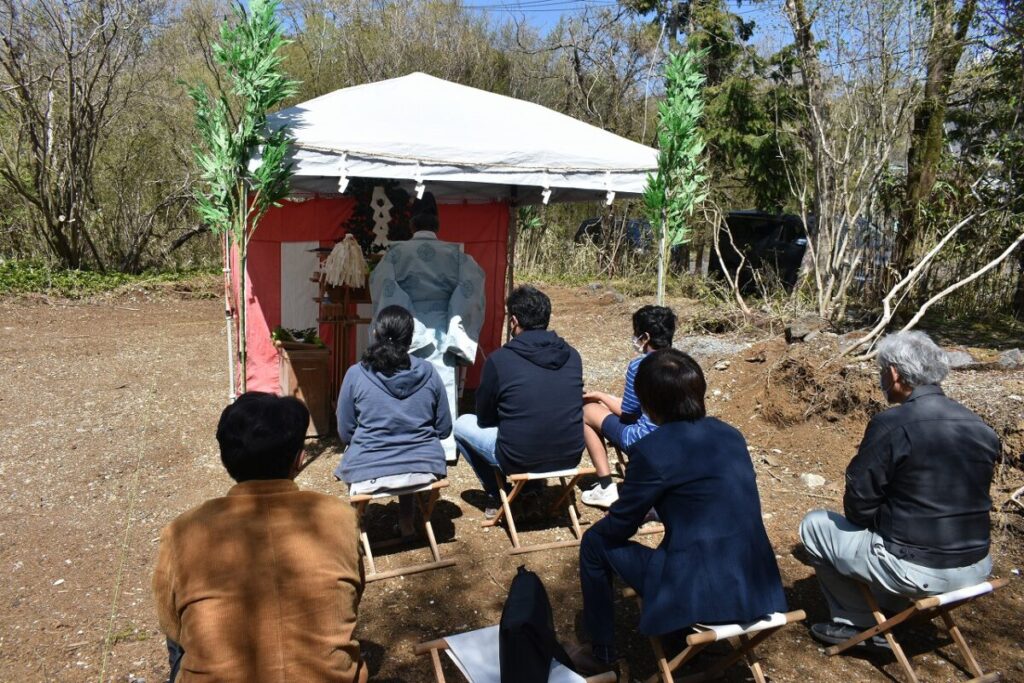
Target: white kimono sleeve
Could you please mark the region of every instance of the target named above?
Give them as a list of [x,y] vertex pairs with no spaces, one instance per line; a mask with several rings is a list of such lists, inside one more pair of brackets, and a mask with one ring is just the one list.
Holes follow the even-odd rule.
[[475,360],[480,332],[484,319],[486,297],[484,271],[470,255],[460,254],[458,283],[449,300],[448,313],[448,329],[443,342],[442,351],[451,353],[463,363],[471,365]]
[[377,265],[373,270],[370,277],[370,290],[374,319],[382,308],[392,305],[399,305],[414,315],[414,331],[410,353],[431,347],[435,344],[435,337],[432,330],[428,329],[415,315],[415,309],[409,295],[398,284],[395,265],[399,257],[396,251],[390,251]]

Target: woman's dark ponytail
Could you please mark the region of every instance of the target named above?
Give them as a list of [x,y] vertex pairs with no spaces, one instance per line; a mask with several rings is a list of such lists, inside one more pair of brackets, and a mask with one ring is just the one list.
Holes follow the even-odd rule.
[[411,365],[409,354],[414,328],[414,319],[406,309],[400,306],[394,305],[386,307],[379,312],[372,326],[373,342],[364,352],[361,360],[364,366],[373,372],[389,377],[400,371],[409,369]]

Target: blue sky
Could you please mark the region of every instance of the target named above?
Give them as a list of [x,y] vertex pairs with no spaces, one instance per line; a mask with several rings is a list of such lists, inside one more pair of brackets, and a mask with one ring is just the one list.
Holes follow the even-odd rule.
[[[532,25],[544,31],[552,28],[563,14],[578,12],[587,7],[598,8],[615,7],[618,3],[613,0],[464,0],[464,6],[475,11],[485,12],[497,20],[513,17],[525,20]],[[753,39],[753,43],[763,43],[768,47],[776,49],[792,41],[791,34],[780,13],[781,3],[756,3],[748,1],[741,4],[733,0],[728,0],[729,8],[747,20],[753,19],[757,25]]]
[[531,24],[543,30],[549,29],[554,26],[563,14],[577,12],[587,7],[599,8],[616,6],[618,3],[611,0],[465,0],[464,7],[485,11],[496,19],[503,19],[511,17],[524,18]]

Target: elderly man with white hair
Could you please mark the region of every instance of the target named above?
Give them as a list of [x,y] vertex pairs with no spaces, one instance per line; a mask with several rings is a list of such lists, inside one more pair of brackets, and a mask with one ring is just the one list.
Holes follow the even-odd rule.
[[[837,644],[876,624],[860,592],[857,583],[868,584],[883,609],[896,611],[906,605],[907,599],[939,594],[982,582],[990,573],[990,484],[1001,445],[995,432],[970,410],[945,395],[939,385],[949,372],[946,354],[923,332],[902,332],[885,337],[877,347],[881,387],[889,402],[897,405],[876,415],[870,420],[856,456],[847,467],[843,514],[822,510],[811,511],[802,521],[799,534],[813,564],[830,611],[831,621],[812,625],[812,635],[824,643]],[[878,647],[888,647],[883,637],[877,636],[865,642]]]

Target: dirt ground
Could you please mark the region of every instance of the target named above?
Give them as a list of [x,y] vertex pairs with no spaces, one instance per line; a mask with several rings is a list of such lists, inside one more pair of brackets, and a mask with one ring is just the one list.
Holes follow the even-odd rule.
[[[159,682],[166,674],[165,646],[155,620],[149,584],[160,528],[184,510],[225,492],[232,483],[220,466],[213,433],[226,397],[224,326],[219,302],[203,295],[135,293],[82,304],[21,299],[0,301],[0,434],[0,682],[44,681]],[[874,681],[903,679],[891,655],[861,655],[826,658],[806,630],[825,613],[811,570],[800,560],[796,528],[804,513],[818,507],[841,508],[842,474],[879,399],[869,366],[838,371],[820,367],[832,349],[828,343],[787,348],[779,338],[679,334],[676,345],[697,355],[709,378],[709,411],[743,430],[758,472],[764,517],[784,579],[790,607],[806,609],[809,621],[786,629],[759,649],[770,678],[776,681]],[[515,567],[524,563],[543,578],[556,610],[556,627],[563,641],[576,640],[581,606],[574,548],[511,557],[504,529],[481,529],[481,494],[470,469],[464,463],[450,470],[451,485],[434,516],[443,556],[458,560],[457,567],[369,584],[362,602],[358,633],[374,681],[429,681],[429,663],[412,655],[413,643],[496,623]],[[1000,465],[993,487],[995,575],[1011,579],[1009,587],[962,610],[958,618],[982,665],[1002,670],[1005,680],[1024,681],[1024,522],[1005,503],[1010,491],[1024,483],[1020,469]],[[629,315],[637,302],[617,300],[599,290],[549,288],[555,307],[553,327],[582,351],[587,386],[618,391],[630,352]],[[1004,433],[1009,457],[1020,457],[1024,427],[1024,372],[976,371],[953,373],[946,389],[979,411]],[[922,623],[900,636],[923,681],[952,681],[964,678],[958,653],[936,626]],[[654,672],[649,644],[636,633],[637,610],[625,601],[616,609],[623,650],[635,678]],[[339,458],[337,443],[326,441],[322,456],[300,475],[300,486],[332,494],[343,493],[329,474]],[[569,538],[563,520],[521,524],[529,543]],[[387,535],[398,514],[395,504],[371,506],[366,519],[372,536]],[[429,553],[421,546],[380,555],[379,568],[425,561]],[[798,478],[803,473],[821,474],[827,483],[810,490]],[[693,302],[672,302],[685,320],[694,314]],[[737,667],[726,680],[748,680],[746,667]],[[600,511],[581,507],[585,523],[597,521]],[[702,663],[722,654],[711,649]]]

